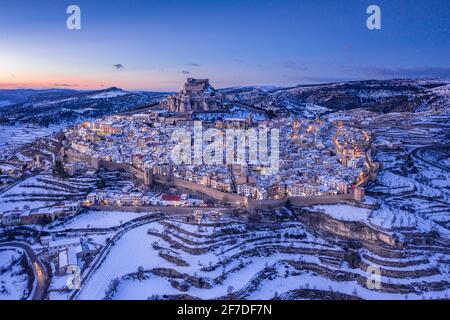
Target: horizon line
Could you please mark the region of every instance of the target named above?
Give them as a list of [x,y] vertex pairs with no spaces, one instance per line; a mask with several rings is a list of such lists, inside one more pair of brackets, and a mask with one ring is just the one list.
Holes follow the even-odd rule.
[[[346,79],[331,81],[306,82],[289,85],[271,84],[264,84],[242,85],[220,87],[216,87],[217,90],[222,90],[234,88],[243,88],[274,87],[274,89],[285,89],[303,86],[312,86],[327,85],[341,83],[372,81],[385,81],[402,80],[421,81],[419,80],[428,81],[437,81],[450,82],[450,78],[442,77],[391,77],[389,78],[372,78],[350,79]],[[78,85],[50,86],[16,86],[0,83],[0,91],[13,90],[63,90],[83,92],[108,90],[112,88],[117,88],[124,91],[135,92],[154,92],[167,93],[178,92],[180,89],[165,90],[150,88],[134,88],[128,89],[116,85],[106,86],[100,86],[93,88],[84,88]]]

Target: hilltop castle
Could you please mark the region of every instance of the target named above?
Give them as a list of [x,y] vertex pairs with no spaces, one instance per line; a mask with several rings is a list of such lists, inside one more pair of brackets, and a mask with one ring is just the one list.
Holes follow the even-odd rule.
[[168,96],[166,101],[164,102],[164,106],[171,112],[179,112],[212,111],[223,110],[227,108],[224,102],[224,96],[213,88],[210,84],[208,79],[198,79],[188,78],[180,93]]

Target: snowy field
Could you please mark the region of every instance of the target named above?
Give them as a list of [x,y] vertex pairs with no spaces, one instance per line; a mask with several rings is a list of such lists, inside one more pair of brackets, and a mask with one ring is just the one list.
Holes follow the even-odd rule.
[[[383,257],[365,249],[361,251],[364,257],[363,261],[379,261],[381,267],[388,275],[381,278],[383,290],[379,291],[369,290],[365,286],[367,274],[365,269],[350,267],[347,262],[342,260],[345,254],[342,248],[310,234],[298,223],[288,222],[272,227],[261,227],[249,230],[243,224],[230,222],[224,227],[202,226],[201,231],[194,225],[172,221],[154,222],[131,229],[118,239],[109,250],[106,257],[87,281],[77,299],[144,299],[168,298],[182,294],[205,299],[221,298],[231,294],[240,299],[270,299],[278,295],[286,294],[291,296],[293,291],[300,289],[314,290],[316,292],[338,293],[366,299],[404,299],[406,294],[411,299],[444,297],[450,293],[447,282],[447,290],[419,290],[416,283],[440,283],[447,277],[434,268],[436,263],[446,273],[445,267],[440,266],[438,255],[415,252],[414,261]],[[325,258],[340,261],[339,266],[329,264]],[[411,292],[395,291],[400,289],[389,289],[393,284]],[[397,267],[403,263],[404,267]],[[354,281],[359,277],[361,281]],[[421,264],[420,259],[426,262]]]
[[47,128],[29,124],[25,125],[16,125],[12,126],[8,125],[0,125],[0,149],[9,148],[15,148],[24,144],[29,143],[38,138],[48,136],[52,134],[61,130],[64,126],[60,125],[54,126],[50,126]]
[[367,223],[369,220],[369,216],[371,211],[370,209],[360,208],[348,205],[339,204],[337,205],[320,205],[312,206],[311,209],[313,211],[317,211],[325,213],[335,219],[345,221],[359,221]]
[[104,92],[94,95],[89,96],[88,98],[91,99],[104,99],[113,98],[129,94],[131,93],[125,91],[119,90],[114,90],[112,91]]
[[28,297],[28,292],[27,285],[28,281],[28,277],[20,263],[23,252],[17,249],[6,249],[0,248],[0,300],[18,300]]
[[0,213],[11,210],[28,208],[29,209],[48,207],[59,204],[63,201],[76,199],[78,197],[83,196],[86,192],[85,188],[95,186],[95,181],[93,177],[88,180],[84,180],[77,178],[62,180],[57,179],[50,175],[44,174],[30,177],[18,183],[4,193],[0,195]]
[[147,213],[129,212],[107,211],[97,211],[89,210],[91,211],[84,212],[76,216],[67,222],[54,228],[51,228],[52,231],[58,230],[71,229],[77,229],[100,228],[108,228],[117,227],[122,225],[132,220],[149,214]]

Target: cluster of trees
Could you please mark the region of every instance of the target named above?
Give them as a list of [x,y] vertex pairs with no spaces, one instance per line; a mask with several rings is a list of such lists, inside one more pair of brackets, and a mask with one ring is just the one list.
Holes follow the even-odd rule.
[[64,165],[62,161],[58,159],[58,160],[55,161],[55,163],[53,167],[53,175],[60,178],[64,178],[68,175],[67,174],[65,170]]
[[117,292],[118,287],[120,283],[120,282],[119,278],[114,278],[110,283],[105,293],[104,299],[102,300],[112,300],[112,299]]

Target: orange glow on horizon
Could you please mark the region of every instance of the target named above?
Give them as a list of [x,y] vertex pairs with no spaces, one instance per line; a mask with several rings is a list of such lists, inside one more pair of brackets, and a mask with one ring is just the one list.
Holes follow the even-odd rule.
[[100,90],[105,88],[111,87],[115,85],[111,85],[85,84],[73,84],[62,82],[61,83],[55,82],[48,83],[38,82],[18,82],[14,83],[10,82],[0,82],[0,89],[40,89],[59,88],[64,89],[87,90]]
[[54,75],[43,75],[33,74],[33,75],[9,77],[0,75],[0,89],[47,89],[51,88],[81,90],[100,90],[112,87],[117,87],[126,90],[171,91],[175,91],[180,88],[184,80],[155,75],[126,75],[106,74],[90,77],[58,77]]

